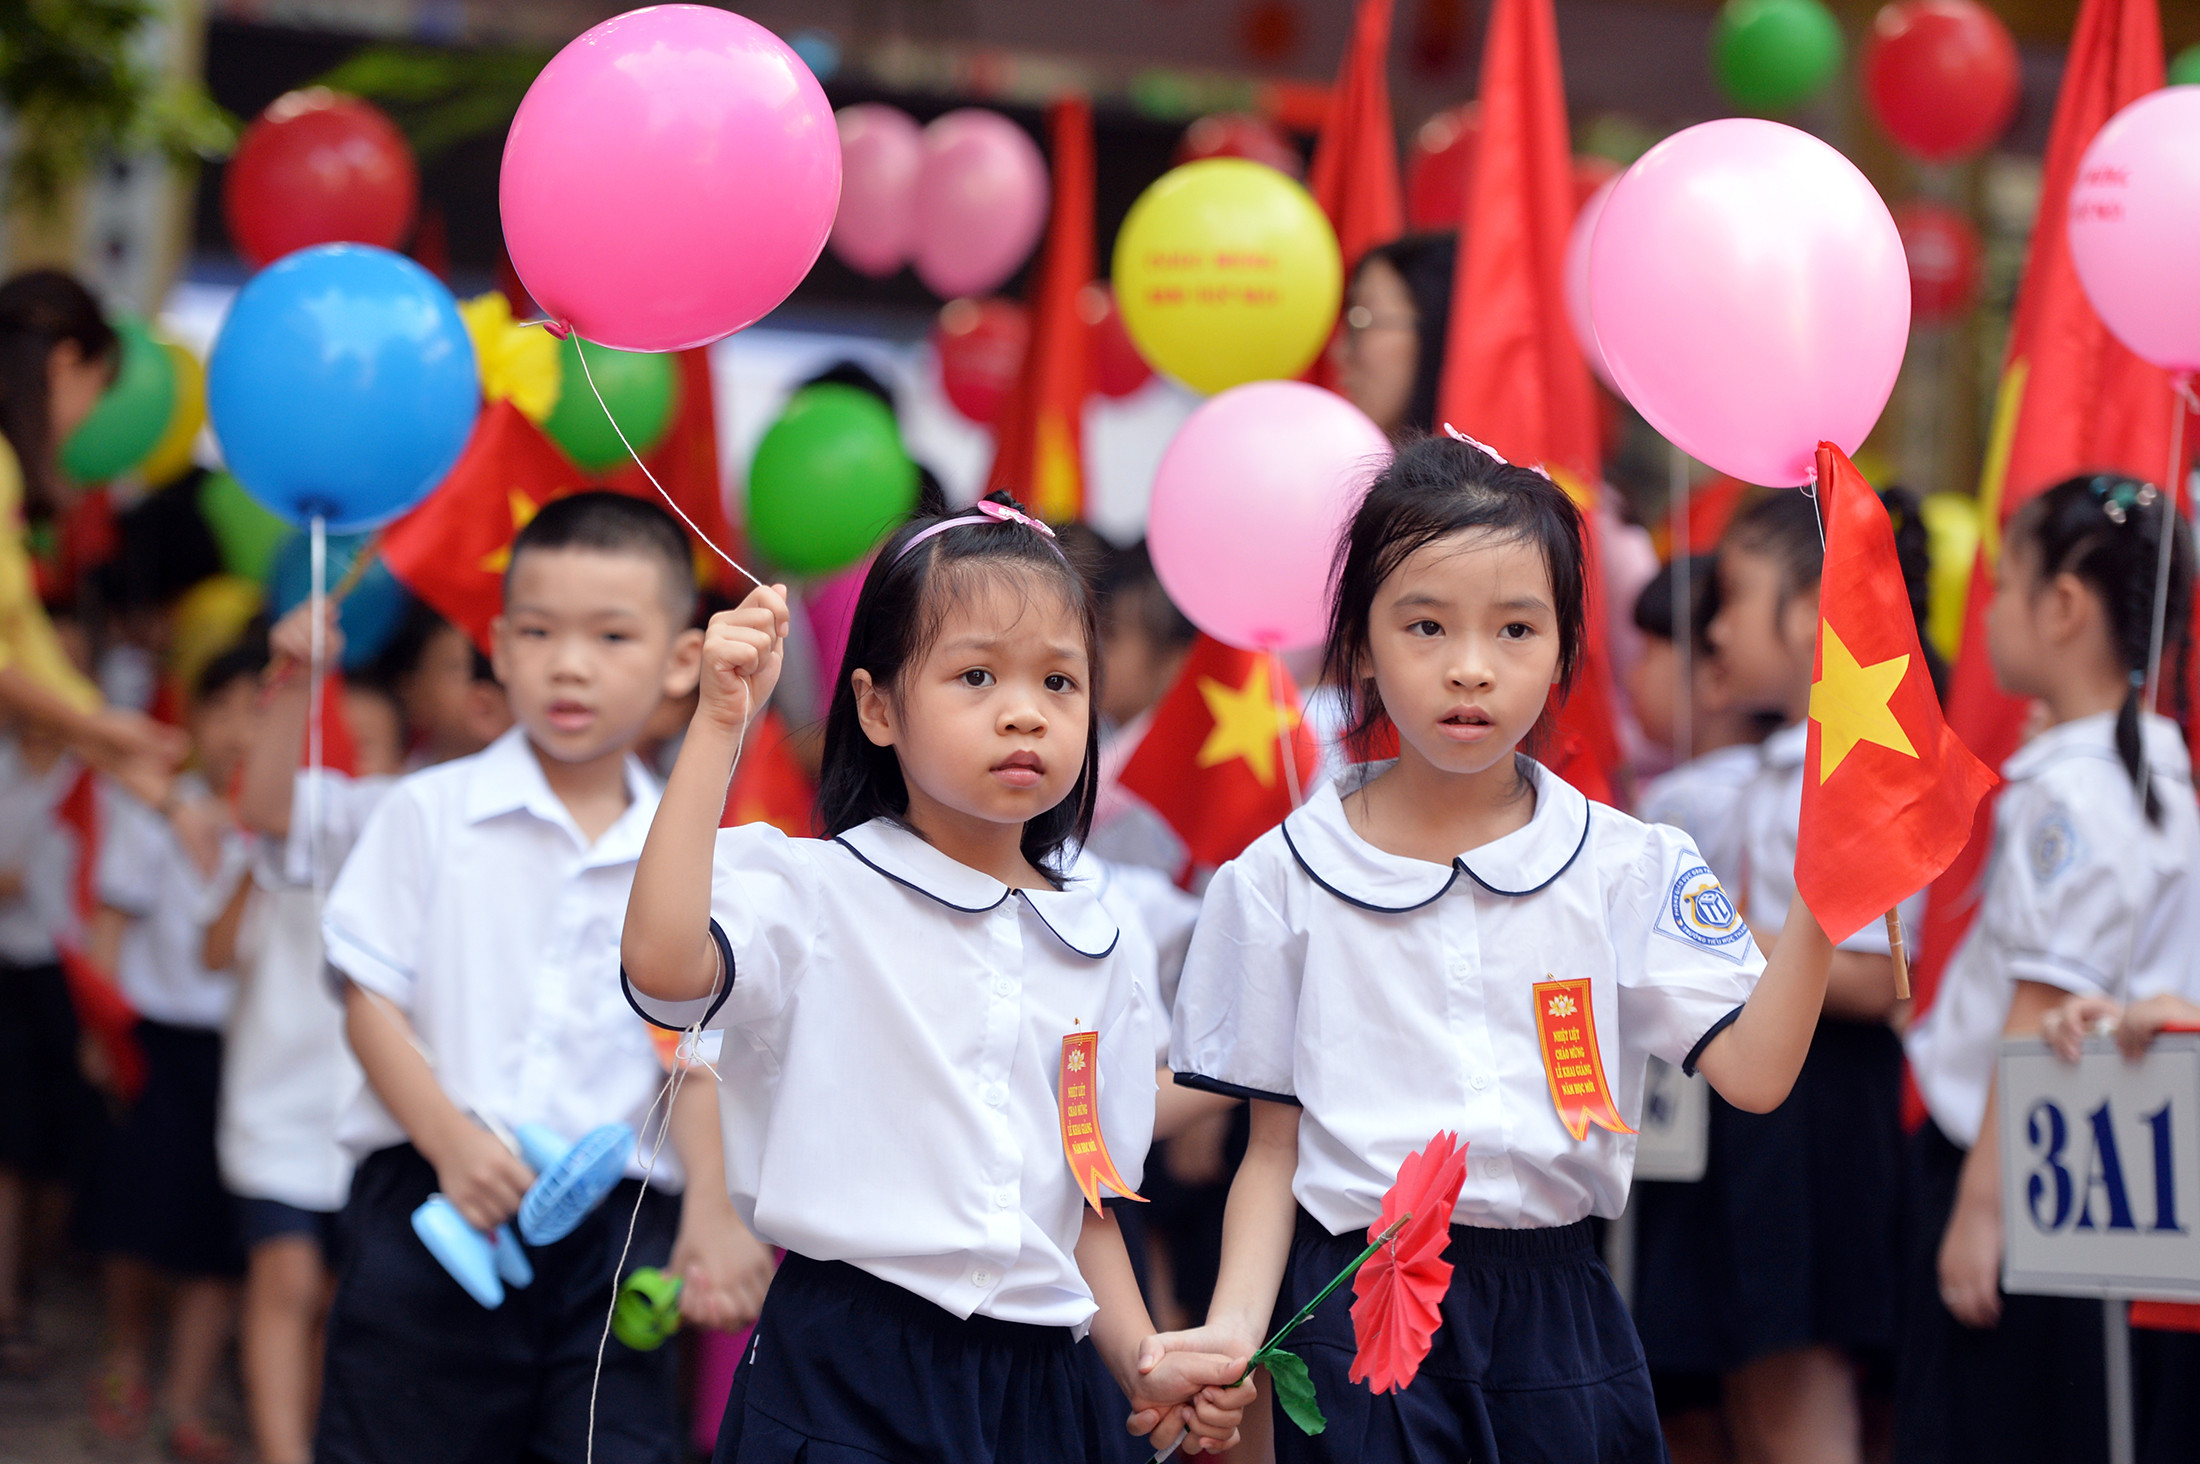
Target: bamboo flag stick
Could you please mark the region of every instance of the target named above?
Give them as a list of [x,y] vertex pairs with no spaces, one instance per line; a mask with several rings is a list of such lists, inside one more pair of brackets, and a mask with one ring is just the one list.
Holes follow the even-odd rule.
[[1898,911],[1890,909],[1884,917],[1893,962],[1898,1000],[1909,1000],[1911,995],[1908,965],[1903,934]]

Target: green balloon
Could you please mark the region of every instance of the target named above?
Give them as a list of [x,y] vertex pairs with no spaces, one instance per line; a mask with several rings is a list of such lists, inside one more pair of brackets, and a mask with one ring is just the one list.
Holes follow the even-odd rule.
[[1834,78],[1843,59],[1844,43],[1838,22],[1819,0],[1728,0],[1715,22],[1711,46],[1712,70],[1722,90],[1735,105],[1758,114],[1783,113],[1809,100]]
[[2180,52],[2172,61],[2168,69],[2167,82],[2171,85],[2200,85],[2200,44],[2195,44]]
[[159,444],[174,407],[176,386],[173,362],[139,319],[124,315],[113,322],[120,340],[120,362],[115,378],[93,409],[61,448],[60,464],[71,479],[82,484],[104,483],[133,468]]
[[235,478],[225,472],[214,472],[201,479],[197,501],[198,510],[215,537],[226,572],[260,584],[266,581],[278,550],[292,532],[292,527],[258,503]]
[[873,395],[850,386],[826,382],[798,392],[758,445],[748,479],[748,535],[759,553],[776,566],[798,575],[823,575],[858,561],[915,506],[919,485],[918,469],[904,449],[892,411]]
[[561,390],[555,406],[542,425],[545,432],[584,471],[598,472],[630,460],[628,451],[618,435],[621,427],[636,453],[647,453],[659,443],[671,422],[678,396],[678,370],[671,355],[629,352],[586,342],[586,374],[581,363],[582,341],[569,334],[561,344]]

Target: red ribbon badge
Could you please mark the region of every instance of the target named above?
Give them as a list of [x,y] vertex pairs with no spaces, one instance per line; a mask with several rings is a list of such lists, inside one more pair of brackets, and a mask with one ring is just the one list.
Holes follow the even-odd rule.
[[1097,1213],[1102,1209],[1100,1186],[1103,1182],[1122,1198],[1144,1202],[1120,1176],[1107,1150],[1097,1117],[1096,1082],[1099,1035],[1093,1031],[1078,1031],[1064,1036],[1058,1085],[1060,1125],[1065,1158],[1077,1186]]
[[1635,1132],[1617,1113],[1602,1064],[1591,1002],[1590,980],[1553,980],[1534,984],[1532,989],[1541,1051],[1557,1115],[1576,1141],[1584,1139],[1591,1123],[1615,1133],[1631,1134]]

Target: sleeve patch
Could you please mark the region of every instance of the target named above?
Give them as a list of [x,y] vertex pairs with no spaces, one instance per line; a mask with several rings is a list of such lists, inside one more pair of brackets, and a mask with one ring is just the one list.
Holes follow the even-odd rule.
[[1657,914],[1653,927],[1658,933],[1683,944],[1717,954],[1734,963],[1741,964],[1750,948],[1751,934],[1715,875],[1697,857],[1684,857]]
[[2082,852],[2082,844],[2067,812],[2057,807],[2036,826],[2028,843],[2031,871],[2037,885],[2047,886],[2077,862]]

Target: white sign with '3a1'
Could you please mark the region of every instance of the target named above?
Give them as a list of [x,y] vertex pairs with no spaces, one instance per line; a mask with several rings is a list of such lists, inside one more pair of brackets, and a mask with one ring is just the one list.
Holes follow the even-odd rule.
[[2005,1235],[2003,1289],[2012,1293],[2200,1299],[2200,1033],[2163,1034],[2141,1061],[2129,1062],[2105,1039],[2090,1039],[2078,1064],[2065,1063],[2037,1039],[2005,1039],[2000,1060],[2000,1129]]

